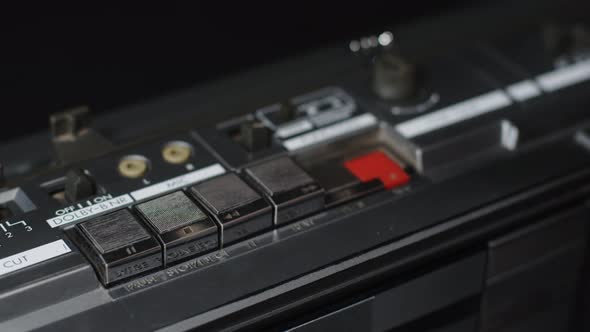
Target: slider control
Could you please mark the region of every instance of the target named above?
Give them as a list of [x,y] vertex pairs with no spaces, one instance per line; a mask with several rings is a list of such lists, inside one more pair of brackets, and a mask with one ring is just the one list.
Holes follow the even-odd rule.
[[277,111],[273,114],[276,118],[276,120],[280,123],[285,123],[293,120],[296,119],[297,115],[296,108],[291,102],[287,101],[283,103],[282,103]]
[[252,152],[256,152],[270,147],[271,143],[271,133],[269,129],[261,122],[257,120],[245,120],[240,126],[241,141],[244,146],[248,151]]
[[50,115],[50,125],[52,137],[52,141],[56,154],[59,163],[66,164],[88,159],[111,151],[113,147],[112,143],[97,131],[90,127],[91,119],[90,110],[86,107],[80,107]]
[[76,202],[83,199],[88,198],[96,194],[96,185],[93,179],[82,170],[80,169],[74,169],[67,172],[66,176],[65,185],[65,197],[68,202]]

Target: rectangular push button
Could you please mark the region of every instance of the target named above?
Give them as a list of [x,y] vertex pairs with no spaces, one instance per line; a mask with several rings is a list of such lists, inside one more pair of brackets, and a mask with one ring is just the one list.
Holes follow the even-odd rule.
[[129,210],[125,209],[104,215],[76,225],[73,231],[73,239],[84,253],[88,256],[98,273],[103,283],[108,284],[162,266],[161,247],[156,239],[146,230]]
[[385,189],[389,189],[406,184],[410,178],[400,166],[392,160],[382,151],[374,151],[345,162],[345,167],[360,180],[363,182],[368,182],[377,179],[381,181]]
[[247,168],[246,173],[253,181],[258,184],[265,193],[269,195],[275,206],[275,210],[274,219],[276,224],[282,224],[304,216],[320,210],[324,207],[324,189],[299,166],[291,159],[287,157],[283,157]]
[[222,225],[222,233],[223,245],[229,244],[259,232],[265,229],[272,227],[272,211],[271,207],[264,199],[261,195],[254,190],[235,174],[229,173],[198,184],[192,187],[191,191],[209,210],[218,220]]
[[177,261],[218,248],[218,235],[216,223],[212,220],[185,194],[181,191],[177,191],[155,199],[136,205],[136,209],[139,213],[152,228],[163,245],[164,249],[165,266]]

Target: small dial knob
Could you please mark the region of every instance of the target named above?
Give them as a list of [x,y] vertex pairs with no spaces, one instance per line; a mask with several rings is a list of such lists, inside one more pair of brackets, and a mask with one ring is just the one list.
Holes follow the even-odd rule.
[[416,73],[416,66],[397,53],[391,52],[384,52],[375,57],[373,65],[373,88],[375,93],[381,98],[388,101],[401,101],[413,96],[416,89],[417,82]]

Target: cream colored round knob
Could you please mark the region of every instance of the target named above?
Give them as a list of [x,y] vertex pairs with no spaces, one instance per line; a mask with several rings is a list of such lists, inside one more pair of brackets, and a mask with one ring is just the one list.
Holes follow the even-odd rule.
[[166,144],[162,150],[162,156],[165,161],[172,164],[182,164],[187,162],[190,157],[192,153],[192,147],[188,143],[180,141],[170,142],[170,143]]
[[147,173],[149,166],[149,161],[145,157],[137,155],[131,155],[125,157],[121,159],[118,166],[118,170],[121,175],[128,178],[138,178],[142,177]]

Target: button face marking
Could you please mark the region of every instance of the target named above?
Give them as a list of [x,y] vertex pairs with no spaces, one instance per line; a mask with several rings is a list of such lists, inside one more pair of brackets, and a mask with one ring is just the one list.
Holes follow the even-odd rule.
[[218,249],[218,231],[216,223],[195,203],[180,190],[137,205],[135,208],[157,235],[164,248],[164,261],[165,265],[208,251]]
[[226,245],[257,233],[272,226],[272,210],[270,205],[265,201],[263,197],[241,179],[235,173],[228,173],[200,183],[190,188],[191,192],[216,218],[223,226],[223,245]]
[[324,190],[317,182],[289,157],[282,157],[253,166],[246,169],[246,175],[264,191],[271,199],[274,204],[275,211],[274,218],[276,224],[280,224],[288,222],[323,209],[325,205],[324,198]]
[[161,247],[155,238],[142,226],[137,218],[127,209],[123,209],[104,215],[100,216],[79,224],[71,231],[72,239],[88,257],[98,273],[103,283],[107,284],[162,266]]
[[119,211],[99,217],[79,225],[80,228],[91,241],[101,254],[108,253],[140,241],[150,238],[150,234],[136,221],[134,216],[127,210],[119,210]]

